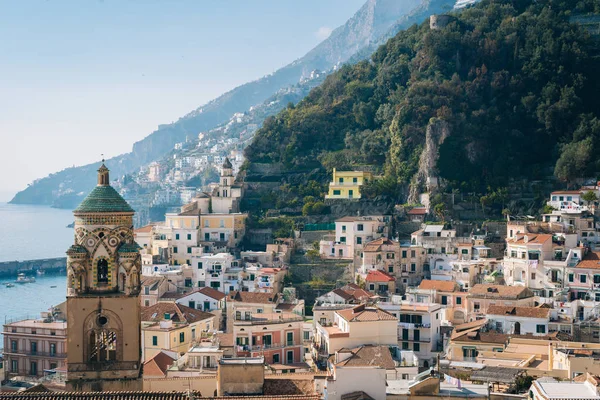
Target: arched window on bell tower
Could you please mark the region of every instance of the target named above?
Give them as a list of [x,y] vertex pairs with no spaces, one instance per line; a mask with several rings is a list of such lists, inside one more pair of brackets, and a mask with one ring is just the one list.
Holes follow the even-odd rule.
[[108,262],[105,258],[98,260],[97,265],[97,280],[98,284],[104,284],[108,283]]

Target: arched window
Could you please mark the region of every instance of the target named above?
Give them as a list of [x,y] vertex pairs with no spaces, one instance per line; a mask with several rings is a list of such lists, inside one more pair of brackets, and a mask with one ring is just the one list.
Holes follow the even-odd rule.
[[89,343],[89,356],[88,358],[90,362],[98,362],[115,361],[117,358],[117,336],[114,331],[106,330],[95,330],[90,332]]
[[97,264],[97,282],[100,283],[108,283],[108,263],[106,259],[100,259]]
[[121,273],[119,277],[120,277],[119,282],[119,290],[121,291],[125,291],[126,283],[126,275],[125,273]]

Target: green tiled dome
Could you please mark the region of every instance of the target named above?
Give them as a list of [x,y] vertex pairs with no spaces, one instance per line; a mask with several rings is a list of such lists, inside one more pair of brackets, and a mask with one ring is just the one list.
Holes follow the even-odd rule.
[[95,187],[92,191],[74,211],[76,213],[99,213],[122,212],[130,213],[134,211],[129,205],[113,187],[106,185],[100,185]]
[[141,249],[139,245],[138,244],[134,242],[133,244],[124,243],[118,250],[119,253],[136,253]]
[[87,249],[84,247],[80,245],[74,244],[67,250],[67,253],[79,253],[83,254],[87,253]]

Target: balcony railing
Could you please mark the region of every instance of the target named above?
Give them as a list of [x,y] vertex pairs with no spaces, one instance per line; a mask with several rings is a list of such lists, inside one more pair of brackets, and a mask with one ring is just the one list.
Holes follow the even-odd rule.
[[17,350],[15,351],[8,349],[3,352],[7,355],[18,356],[43,357],[58,358],[64,358],[68,357],[66,353],[48,352],[37,351],[25,350]]
[[409,338],[404,338],[403,336],[399,335],[398,337],[398,341],[413,342],[429,343],[431,342],[431,338],[425,337],[420,337],[419,339]]

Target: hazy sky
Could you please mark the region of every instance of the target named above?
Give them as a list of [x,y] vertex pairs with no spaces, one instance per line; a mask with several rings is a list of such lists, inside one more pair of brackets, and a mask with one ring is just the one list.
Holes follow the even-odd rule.
[[107,0],[37,1],[0,0],[0,168],[3,172],[0,182],[0,201],[5,200],[33,180],[69,166],[85,164],[99,159],[102,152],[108,157],[130,151],[132,144],[153,131],[159,124],[171,122],[228,90],[269,73],[301,56],[329,35],[332,29],[342,24],[358,10],[366,0],[205,0],[175,1]]

